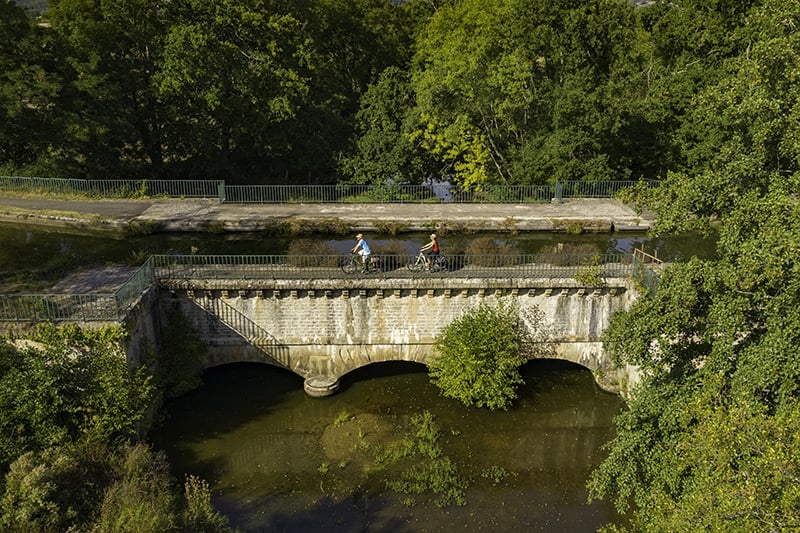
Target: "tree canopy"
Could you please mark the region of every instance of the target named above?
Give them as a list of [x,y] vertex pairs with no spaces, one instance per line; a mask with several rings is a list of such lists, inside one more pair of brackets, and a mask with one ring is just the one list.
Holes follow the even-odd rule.
[[621,509],[634,504],[633,530],[785,531],[800,527],[800,450],[796,421],[800,413],[800,205],[800,162],[797,138],[800,6],[769,0],[750,10],[735,38],[747,43],[747,54],[729,57],[720,66],[720,80],[696,94],[680,134],[682,154],[694,171],[671,172],[660,189],[643,199],[658,212],[656,232],[680,232],[692,228],[720,233],[716,261],[692,260],[667,269],[654,296],[639,301],[627,312],[615,316],[605,335],[607,349],[620,361],[640,366],[646,375],[628,410],[617,419],[617,436],[609,447],[610,455],[593,476],[590,487],[594,497],[612,497]]
[[[792,61],[793,48],[775,49],[770,63],[753,60],[770,52],[753,48],[752,31],[780,39],[778,28],[751,25],[758,12],[776,8],[763,0],[658,2],[643,8],[625,0],[443,0],[355,0],[163,1],[123,0],[117,1],[51,0],[49,9],[37,19],[28,19],[22,9],[4,1],[0,45],[0,108],[5,126],[0,136],[0,168],[5,174],[95,178],[223,178],[234,183],[407,182],[447,179],[463,186],[552,183],[558,180],[665,179],[672,173],[698,174],[707,158],[725,156],[715,149],[721,136],[734,134],[736,123],[711,124],[702,111],[714,98],[729,98],[735,91],[721,90],[736,63],[752,78],[779,75],[784,61]],[[768,107],[762,109],[763,127],[779,128],[768,121]]]

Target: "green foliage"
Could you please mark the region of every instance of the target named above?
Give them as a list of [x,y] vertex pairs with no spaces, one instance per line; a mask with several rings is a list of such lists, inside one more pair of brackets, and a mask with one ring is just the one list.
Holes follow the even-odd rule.
[[181,395],[201,385],[201,362],[207,353],[209,348],[203,341],[199,339],[191,325],[178,310],[170,310],[167,314],[167,322],[166,329],[169,333],[164,336],[157,360],[153,362],[156,372],[156,377],[159,389],[165,398],[169,398]]
[[174,531],[230,532],[227,522],[211,505],[208,484],[195,477],[187,477],[184,501],[180,498],[163,452],[155,452],[145,444],[80,443],[57,446],[38,452],[28,452],[14,462],[5,478],[5,490],[0,501],[0,524],[4,531],[16,532],[105,531],[140,533],[160,533]]
[[0,501],[1,514],[0,523],[5,531],[54,531],[67,531],[71,525],[84,522],[91,517],[95,506],[101,500],[103,488],[111,479],[103,457],[97,457],[103,452],[84,446],[65,445],[46,449],[40,452],[27,452],[13,462],[5,480],[5,490]]
[[146,410],[153,404],[155,393],[151,378],[146,368],[129,369],[121,345],[123,333],[115,327],[94,331],[84,331],[74,326],[59,328],[49,325],[41,325],[34,336],[37,343],[19,348],[4,340],[0,342],[0,464],[4,466],[27,451],[36,451],[68,441],[82,439],[103,441],[142,434]]
[[441,432],[432,414],[427,411],[411,417],[409,430],[400,441],[388,447],[378,458],[384,467],[402,465],[398,478],[387,481],[387,487],[402,494],[419,496],[430,493],[439,496],[435,503],[439,508],[454,505],[462,506],[466,504],[464,491],[465,483],[459,479],[456,465],[444,453],[438,442]]
[[[798,6],[770,0],[753,4],[735,39],[747,43],[748,54],[724,59],[725,77],[698,94],[682,135],[683,152],[692,171],[672,173],[661,188],[646,195],[658,215],[657,230],[664,232],[718,228],[717,261],[693,260],[665,269],[655,294],[614,317],[604,336],[606,347],[618,362],[639,365],[645,377],[627,412],[620,415],[608,457],[593,475],[589,487],[593,497],[611,497],[621,510],[633,503],[633,531],[711,530],[716,531],[789,531],[800,526],[797,483],[800,459],[796,426],[800,396],[800,266],[800,162],[796,141],[798,55]],[[724,11],[722,3],[716,15],[730,24],[738,24],[741,16]]]
[[436,357],[429,366],[431,381],[440,388],[443,395],[456,399],[469,406],[487,407],[491,409],[506,409],[517,396],[516,388],[524,382],[518,369],[527,359],[522,349],[525,335],[516,308],[501,303],[494,307],[482,303],[448,325],[435,340]]
[[185,531],[208,533],[222,533],[231,531],[226,518],[213,508],[210,499],[211,495],[208,483],[198,477],[189,475],[186,479],[184,485],[184,492],[186,503],[183,515],[183,526]]
[[121,446],[117,453],[112,453],[106,458],[113,479],[105,485],[102,501],[95,505],[99,508],[92,530],[103,531],[155,533],[165,531],[175,530],[178,523],[178,499],[173,489],[174,481],[169,472],[169,466],[163,452],[155,452],[143,444]]
[[589,260],[585,260],[581,266],[578,269],[574,277],[577,282],[589,287],[602,287],[605,283],[602,276],[603,272],[603,267],[600,263],[600,257],[596,255]]

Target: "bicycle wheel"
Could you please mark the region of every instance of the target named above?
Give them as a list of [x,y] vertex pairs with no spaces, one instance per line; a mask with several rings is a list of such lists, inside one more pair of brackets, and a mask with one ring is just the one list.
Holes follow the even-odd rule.
[[448,270],[447,259],[441,256],[436,258],[433,262],[431,266],[431,271],[438,272],[443,272]]
[[354,259],[345,259],[342,263],[341,267],[342,271],[346,274],[353,274],[357,271],[358,267]]
[[409,263],[406,267],[412,272],[423,272],[426,268],[426,264],[422,258],[417,258],[416,263]]

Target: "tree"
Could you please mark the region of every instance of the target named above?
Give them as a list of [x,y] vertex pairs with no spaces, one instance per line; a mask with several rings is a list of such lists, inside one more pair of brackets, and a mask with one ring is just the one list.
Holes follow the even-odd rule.
[[367,184],[383,184],[389,180],[406,183],[421,183],[432,175],[438,175],[436,162],[410,137],[415,123],[413,94],[408,73],[397,67],[388,67],[380,76],[377,82],[370,86],[362,98],[360,110],[356,114],[357,135],[353,154],[340,159],[340,172],[350,183]]
[[25,452],[41,450],[64,442],[82,439],[104,441],[135,436],[142,431],[141,425],[154,399],[154,390],[148,370],[144,368],[130,370],[121,349],[121,331],[117,328],[94,331],[83,331],[73,326],[60,329],[43,324],[38,330],[36,340],[42,344],[18,348],[5,341],[0,341],[0,469]]
[[614,149],[624,130],[621,126],[624,114],[636,111],[628,101],[633,92],[617,93],[626,86],[619,80],[638,66],[630,50],[637,50],[633,9],[623,3],[600,0],[589,2],[526,2],[511,0],[467,1],[437,10],[419,40],[413,79],[420,119],[415,138],[445,165],[454,179],[465,186],[499,183],[545,183],[560,179],[607,179],[627,176],[626,160]]
[[501,302],[496,308],[483,303],[448,325],[436,339],[434,345],[437,355],[428,366],[432,382],[440,388],[443,395],[460,400],[463,404],[494,409],[507,408],[516,397],[516,388],[523,383],[519,368],[527,359],[527,354],[522,350],[525,343],[525,332],[516,308],[507,306]]
[[[672,175],[651,199],[658,214],[658,231],[719,228],[718,259],[711,261],[692,260],[665,270],[655,296],[638,301],[629,311],[614,316],[604,338],[607,348],[617,361],[641,366],[645,377],[629,409],[617,419],[617,435],[609,446],[609,456],[591,478],[590,489],[593,497],[611,497],[621,510],[634,503],[633,529],[644,531],[680,530],[689,525],[710,530],[789,530],[800,526],[800,497],[796,488],[800,462],[796,431],[787,431],[785,424],[795,424],[800,396],[800,272],[800,170],[796,138],[798,21],[800,16],[797,6],[771,0],[753,8],[742,31],[750,37],[748,54],[726,60],[727,77],[699,95],[691,117],[701,135],[684,147],[695,172]],[[713,138],[714,149],[699,138]]]
[[56,34],[70,45],[66,61],[76,72],[69,85],[72,92],[68,109],[75,155],[84,175],[91,177],[161,177],[165,160],[165,142],[162,135],[166,120],[164,108],[158,96],[154,78],[163,49],[163,38],[169,19],[171,2],[142,0],[98,1],[76,0],[53,0],[47,15]]
[[309,81],[312,75],[312,41],[302,22],[291,13],[268,10],[265,5],[253,6],[227,0],[189,2],[175,17],[175,23],[169,27],[165,38],[163,63],[157,77],[159,96],[164,99],[177,123],[169,132],[169,143],[172,148],[171,156],[182,173],[193,173],[202,168],[205,176],[218,178],[238,175],[246,177],[258,174],[257,166],[286,153],[289,141],[283,135],[289,123],[297,119],[299,110],[308,103]]
[[16,7],[13,2],[0,2],[0,116],[3,126],[0,130],[0,169],[9,174],[46,175],[63,166],[65,137],[69,135],[62,112],[65,101],[65,86],[71,70],[66,63],[61,44],[51,33],[28,20],[21,8]]

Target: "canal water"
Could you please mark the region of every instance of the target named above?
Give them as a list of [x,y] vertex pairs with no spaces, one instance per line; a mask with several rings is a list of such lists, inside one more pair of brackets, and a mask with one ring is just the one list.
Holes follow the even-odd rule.
[[[429,379],[424,367],[410,363],[377,363],[343,376],[341,390],[327,399],[313,399],[304,394],[301,377],[266,365],[233,364],[205,371],[201,387],[167,403],[163,420],[150,434],[155,445],[167,452],[176,476],[199,475],[211,484],[214,504],[244,531],[495,531],[595,531],[603,524],[620,519],[606,502],[587,503],[586,479],[603,456],[602,446],[613,436],[612,419],[624,406],[620,398],[599,389],[586,369],[561,361],[534,361],[522,367],[525,383],[513,408],[497,412],[467,407],[443,397]],[[43,292],[61,278],[78,269],[118,264],[139,265],[150,254],[286,254],[293,240],[255,235],[166,234],[114,237],[107,234],[0,223],[0,292]],[[658,240],[634,233],[578,235],[530,234],[445,235],[441,240],[443,249],[466,249],[474,239],[488,236],[525,253],[537,253],[559,243],[590,245],[598,253],[624,253],[640,247],[668,261],[713,254],[713,241],[693,236]],[[425,416],[437,427],[436,456],[413,456],[388,465],[386,455],[419,430],[413,421]],[[397,483],[430,464],[451,465],[444,489],[411,494],[397,490]],[[411,253],[428,240],[426,233],[396,236],[367,235],[374,247],[400,247]],[[354,241],[348,236],[327,235],[311,238],[344,254]],[[444,499],[441,493],[448,491],[458,498]]]
[[[0,223],[0,292],[43,292],[74,270],[118,264],[139,265],[151,254],[195,254],[218,255],[234,254],[275,255],[286,254],[295,241],[300,239],[309,244],[310,253],[320,253],[314,242],[343,255],[355,243],[350,236],[322,235],[311,237],[268,237],[258,234],[197,234],[114,235],[82,229],[50,228],[32,225]],[[643,233],[634,232],[573,235],[558,233],[537,233],[515,235],[492,233],[441,236],[440,242],[445,253],[464,252],[474,240],[489,237],[523,254],[532,254],[550,250],[557,244],[583,245],[582,252],[586,253],[588,247],[595,253],[627,253],[638,247],[665,260],[682,260],[693,256],[710,257],[714,254],[714,239],[704,239],[697,235],[663,238],[649,238]],[[386,249],[414,254],[421,245],[428,242],[427,232],[396,235],[365,234],[374,250]]]

